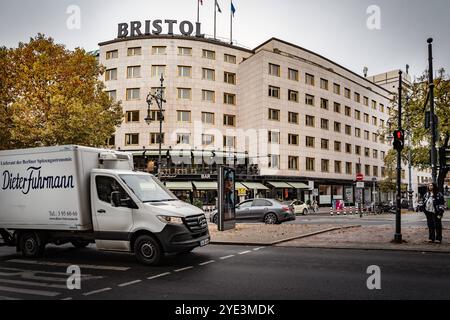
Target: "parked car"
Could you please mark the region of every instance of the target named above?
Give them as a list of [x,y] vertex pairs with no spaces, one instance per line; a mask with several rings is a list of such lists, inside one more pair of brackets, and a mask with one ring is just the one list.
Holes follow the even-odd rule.
[[[236,206],[236,220],[254,220],[263,222],[267,224],[278,224],[287,221],[295,220],[295,215],[292,208],[274,199],[250,199],[241,203]],[[211,213],[210,220],[213,223],[218,224],[218,211],[216,210]]]
[[284,204],[290,206],[293,210],[295,215],[305,215],[309,214],[309,210],[308,205],[303,202],[304,201],[295,200],[293,201],[288,201],[284,202]]

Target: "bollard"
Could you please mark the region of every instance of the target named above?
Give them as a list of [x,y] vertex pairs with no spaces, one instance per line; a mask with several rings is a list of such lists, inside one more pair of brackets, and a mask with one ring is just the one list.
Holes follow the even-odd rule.
[[333,216],[334,215],[333,208],[332,206],[330,209],[330,215]]

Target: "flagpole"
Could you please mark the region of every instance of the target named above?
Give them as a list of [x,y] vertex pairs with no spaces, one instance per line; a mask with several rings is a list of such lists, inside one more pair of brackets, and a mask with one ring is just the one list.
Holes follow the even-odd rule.
[[232,5],[232,0],[230,0],[230,43],[232,46],[233,42],[233,13],[232,8],[231,10],[233,3]]
[[200,17],[200,4],[199,6],[200,0],[197,0],[197,23],[201,22],[200,21],[199,19]]
[[217,0],[215,0],[214,7],[214,39],[216,39],[216,20],[217,4]]

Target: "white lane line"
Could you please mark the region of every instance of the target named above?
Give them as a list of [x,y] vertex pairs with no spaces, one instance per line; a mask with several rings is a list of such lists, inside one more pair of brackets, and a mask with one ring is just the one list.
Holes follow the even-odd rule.
[[107,287],[109,288],[105,288],[93,291],[86,293],[85,293],[82,295],[87,296],[99,293],[105,292],[113,289],[111,288]]
[[73,300],[73,298],[72,297],[69,297],[61,299],[62,301],[67,300]]
[[40,287],[56,288],[61,289],[67,289],[67,286],[65,285],[52,284],[48,283],[36,282],[28,281],[16,280],[0,279],[0,283],[12,284],[19,285],[35,286]]
[[5,296],[0,296],[0,300],[21,300],[23,299],[9,297]]
[[121,287],[124,287],[135,284],[142,282],[142,280],[134,280],[136,281],[132,281],[125,283],[120,284],[117,286]]
[[257,247],[259,248],[254,248],[253,251],[258,251],[262,249],[264,249],[264,247]]
[[0,291],[3,291],[17,293],[25,294],[42,296],[53,297],[60,295],[60,293],[56,292],[47,291],[41,290],[35,290],[19,288],[8,287],[4,286],[0,286]]
[[240,252],[239,255],[241,255],[251,253],[251,252],[249,249],[248,251]]
[[157,275],[146,278],[149,280],[151,280],[166,276],[172,274],[169,272],[165,272],[167,273],[164,273]]
[[224,260],[234,257],[236,255],[229,255],[227,256],[222,257],[219,259]]
[[180,272],[192,269],[195,267],[192,266],[188,266],[190,267],[187,267],[175,270],[173,271],[177,273]]
[[10,262],[24,264],[44,265],[49,266],[56,266],[67,267],[75,264],[81,268],[90,269],[106,270],[117,271],[127,271],[131,268],[127,267],[106,266],[100,265],[76,264],[77,263],[60,263],[56,262],[40,261],[33,260],[15,259],[7,260],[7,262]]
[[214,260],[209,260],[211,261],[204,262],[199,264],[199,266],[204,266],[212,263],[216,263],[215,262]]

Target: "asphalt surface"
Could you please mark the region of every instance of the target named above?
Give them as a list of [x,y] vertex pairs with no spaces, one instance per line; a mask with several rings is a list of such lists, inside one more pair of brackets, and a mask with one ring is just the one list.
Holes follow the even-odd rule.
[[[161,267],[148,267],[140,265],[131,255],[98,251],[93,248],[75,249],[69,246],[48,248],[46,256],[38,261],[24,259],[9,248],[0,248],[0,299],[92,299],[207,300],[242,300],[355,299],[450,299],[450,254],[403,252],[287,248],[273,247],[219,246],[211,245],[195,250],[192,254],[169,256]],[[66,286],[68,265],[79,265],[82,272],[81,290],[68,290]],[[367,267],[377,265],[381,270],[381,290],[368,290],[367,285]]]

